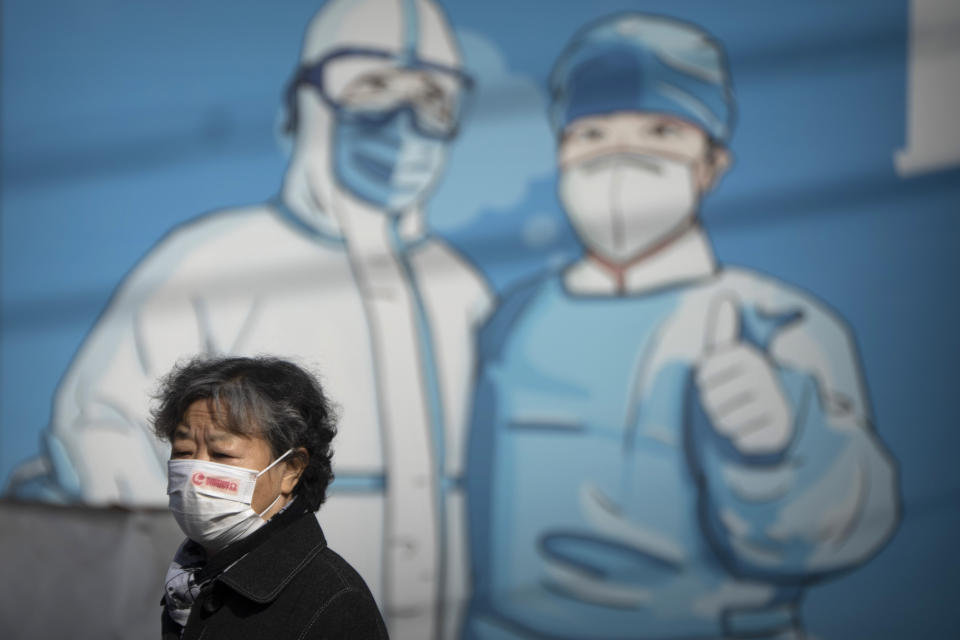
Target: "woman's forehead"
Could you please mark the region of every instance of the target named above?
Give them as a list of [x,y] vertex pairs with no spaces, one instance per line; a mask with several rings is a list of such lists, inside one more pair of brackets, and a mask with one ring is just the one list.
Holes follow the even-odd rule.
[[222,406],[218,408],[212,399],[200,399],[193,402],[184,413],[174,433],[174,437],[188,437],[201,431],[207,439],[221,439],[229,437],[245,437],[241,434],[236,433],[225,427],[226,408]]
[[205,426],[209,424],[215,424],[219,421],[216,418],[224,413],[225,407],[216,408],[213,398],[202,398],[193,401],[185,410],[181,419],[181,424],[189,426]]

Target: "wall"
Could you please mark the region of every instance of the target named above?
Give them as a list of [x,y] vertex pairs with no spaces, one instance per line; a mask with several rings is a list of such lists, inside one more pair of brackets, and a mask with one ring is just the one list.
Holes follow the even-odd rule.
[[[91,528],[106,517],[124,532],[165,503],[165,446],[148,435],[149,396],[158,377],[189,353],[272,353],[294,358],[318,372],[343,411],[331,498],[318,515],[334,547],[361,569],[397,636],[599,637],[735,634],[741,610],[786,616],[771,629],[821,638],[946,636],[955,623],[958,472],[949,393],[956,379],[955,294],[958,136],[958,12],[946,2],[724,3],[442,3],[449,29],[420,12],[419,55],[466,70],[476,82],[436,180],[395,211],[405,219],[395,236],[383,206],[337,168],[337,115],[306,88],[300,98],[308,133],[284,137],[284,95],[317,3],[136,4],[100,0],[82,3],[5,2],[3,8],[2,337],[0,471],[8,495],[1,528],[4,551],[43,546],[30,530]],[[580,28],[628,10],[685,20],[713,35],[728,63],[733,112],[729,169],[694,207],[703,250],[643,255],[632,290],[584,253],[586,231],[570,223],[549,115],[551,69]],[[695,377],[719,349],[751,372],[732,381],[759,403],[746,408],[769,439],[758,459],[737,422]],[[362,21],[342,21],[336,5],[315,41],[401,49],[410,12],[403,3],[384,3]],[[18,582],[6,602],[73,599],[71,592],[39,578]],[[74,545],[83,566],[123,566],[93,532]],[[127,611],[81,619],[91,636],[132,630]],[[43,637],[43,627],[6,607],[0,625],[18,637]],[[87,578],[64,557],[40,551],[33,565],[82,581]],[[600,275],[578,291],[566,275],[584,263]],[[302,207],[303,184],[321,183],[323,207]],[[159,598],[162,569],[153,568],[136,588]],[[451,57],[444,33],[458,42],[462,64]],[[601,227],[610,209],[597,205],[592,223]],[[111,504],[133,509],[129,516],[105,511]]]

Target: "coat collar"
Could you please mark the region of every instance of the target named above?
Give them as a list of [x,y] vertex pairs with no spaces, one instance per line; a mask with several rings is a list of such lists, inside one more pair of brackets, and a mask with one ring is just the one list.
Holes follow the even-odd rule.
[[275,599],[289,582],[319,553],[326,547],[325,538],[313,512],[303,511],[290,521],[273,523],[276,527],[269,536],[220,575],[217,580],[246,598],[258,603],[268,603]]

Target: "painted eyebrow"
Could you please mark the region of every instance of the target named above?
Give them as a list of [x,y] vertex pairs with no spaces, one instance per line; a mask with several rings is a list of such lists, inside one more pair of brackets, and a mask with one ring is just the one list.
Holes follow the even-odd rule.
[[605,125],[608,121],[602,118],[596,118],[592,119],[585,119],[580,122],[574,124],[569,128],[572,130],[576,130],[588,128],[601,127]]

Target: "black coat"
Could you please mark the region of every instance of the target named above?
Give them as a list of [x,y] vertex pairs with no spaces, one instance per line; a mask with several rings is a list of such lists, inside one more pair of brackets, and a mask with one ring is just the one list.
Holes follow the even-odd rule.
[[[256,536],[255,546],[203,588],[191,611],[182,638],[186,640],[250,639],[293,640],[386,640],[388,636],[382,617],[364,580],[343,558],[329,548],[313,512],[300,512],[283,518],[279,516],[251,536]],[[163,610],[162,640],[180,640],[181,628]]]

